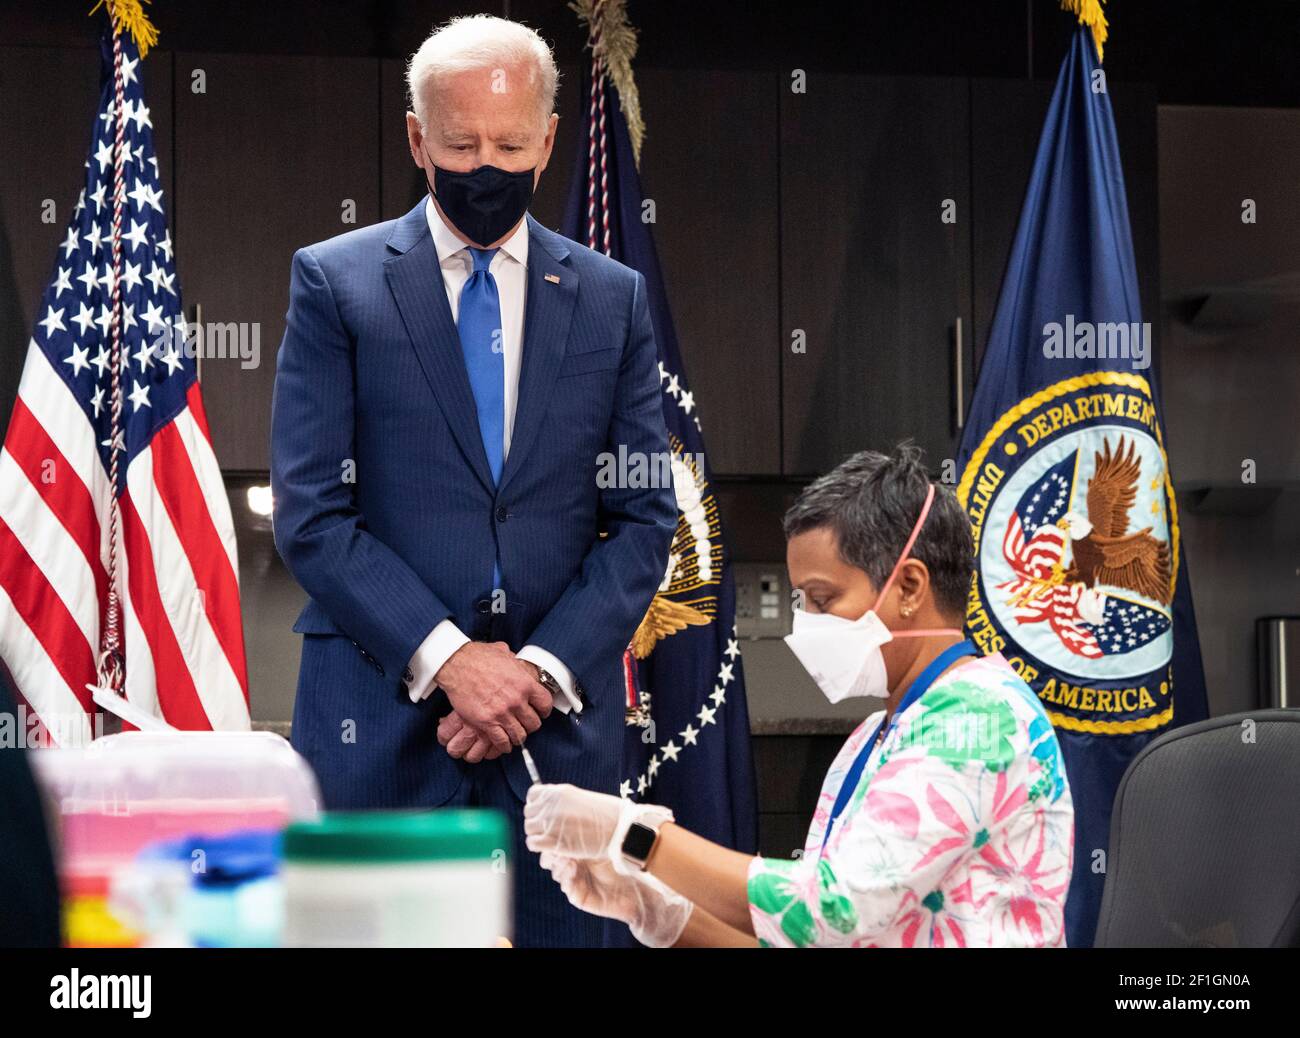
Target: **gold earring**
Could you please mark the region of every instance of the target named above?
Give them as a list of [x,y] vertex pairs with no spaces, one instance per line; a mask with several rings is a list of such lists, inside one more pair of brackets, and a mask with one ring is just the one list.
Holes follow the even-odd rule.
[[910,618],[913,612],[913,608],[905,605],[900,608],[900,612],[903,618]]

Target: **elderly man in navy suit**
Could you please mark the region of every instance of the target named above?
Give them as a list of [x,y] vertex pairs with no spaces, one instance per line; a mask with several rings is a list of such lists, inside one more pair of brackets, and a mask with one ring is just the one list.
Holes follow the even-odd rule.
[[407,127],[411,153],[431,191],[408,215],[299,250],[294,257],[286,332],[279,356],[271,426],[276,547],[311,599],[293,628],[304,637],[291,740],[316,769],[328,808],[487,806],[505,811],[515,824],[516,940],[520,945],[597,945],[601,922],[574,910],[522,842],[521,814],[529,780],[516,748],[526,742],[545,780],[616,792],[619,785],[624,716],[621,658],[666,569],[677,514],[671,481],[597,479],[611,457],[645,458],[650,473],[663,473],[669,448],[659,395],[656,351],[642,275],[541,227],[525,211],[554,144],[557,68],[539,35],[512,21],[478,15],[452,21],[432,34],[410,61]]

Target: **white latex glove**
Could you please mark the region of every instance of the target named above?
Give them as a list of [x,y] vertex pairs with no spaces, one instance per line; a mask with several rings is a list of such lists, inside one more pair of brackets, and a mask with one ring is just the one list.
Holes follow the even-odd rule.
[[672,812],[665,807],[635,803],[630,800],[582,789],[569,784],[535,784],[530,787],[524,810],[524,828],[527,848],[535,852],[549,852],[569,858],[590,859],[607,858],[617,865],[622,863],[621,845],[628,828],[635,821],[655,828],[673,818]]
[[544,852],[541,856],[541,865],[550,872],[571,903],[582,911],[628,924],[633,936],[643,945],[656,948],[669,947],[676,943],[684,929],[694,908],[692,903],[649,874],[640,871],[627,875],[617,872],[608,860],[575,859]]

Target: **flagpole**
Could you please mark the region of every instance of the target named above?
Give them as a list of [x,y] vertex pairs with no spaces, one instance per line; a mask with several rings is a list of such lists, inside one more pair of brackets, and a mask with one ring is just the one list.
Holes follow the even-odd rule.
[[123,31],[130,32],[142,58],[157,40],[158,33],[144,14],[139,0],[99,0],[90,14],[106,6],[112,28],[114,83],[114,178],[111,238],[113,280],[110,317],[111,415],[109,442],[109,529],[107,597],[97,668],[97,682],[101,686],[121,695],[124,684],[126,660],[122,644],[121,609],[118,584],[119,560],[122,549],[121,512],[118,492],[120,455],[125,449],[122,428],[121,354],[122,350],[122,304],[121,281],[122,251],[122,216],[125,198],[125,91],[121,37]]

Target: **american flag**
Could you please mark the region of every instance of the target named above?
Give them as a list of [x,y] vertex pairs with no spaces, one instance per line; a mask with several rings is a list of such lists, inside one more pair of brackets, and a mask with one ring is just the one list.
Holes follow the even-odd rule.
[[[94,710],[87,684],[96,682],[105,635],[120,628],[121,692],[135,705],[183,729],[246,729],[250,725],[233,522],[203,410],[194,354],[182,312],[138,52],[128,34],[105,37],[103,85],[82,189],[41,302],[0,460],[0,655],[14,689],[39,721],[35,734],[59,745],[81,744],[92,737]],[[119,337],[119,418],[114,438],[114,331]],[[116,453],[118,520],[113,516],[112,467]],[[110,581],[117,591],[118,619],[110,622]]]

